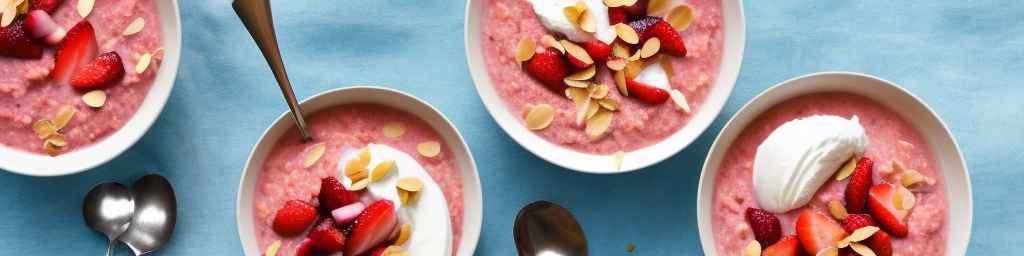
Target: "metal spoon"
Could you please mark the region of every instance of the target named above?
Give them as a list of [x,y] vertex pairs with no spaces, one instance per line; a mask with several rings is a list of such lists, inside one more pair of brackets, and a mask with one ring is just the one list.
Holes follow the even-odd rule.
[[133,186],[133,192],[135,196],[135,214],[127,231],[117,239],[123,242],[137,255],[143,255],[155,251],[170,239],[176,222],[176,199],[171,185],[163,176],[152,174],[141,177]]
[[588,256],[587,243],[583,231],[571,213],[564,208],[554,203],[546,201],[537,201],[526,206],[521,209],[515,219],[513,234],[519,256]]
[[115,239],[128,229],[135,209],[132,192],[124,186],[115,182],[108,182],[96,185],[87,193],[83,203],[82,211],[86,223],[90,228],[106,235],[108,239],[108,243],[106,255],[110,256],[116,241]]
[[310,141],[312,138],[307,129],[306,124],[299,105],[296,100],[283,63],[276,38],[269,0],[234,0],[232,6],[233,8],[251,35],[264,56],[274,74],[280,88],[291,110],[293,116],[301,134],[303,141]]

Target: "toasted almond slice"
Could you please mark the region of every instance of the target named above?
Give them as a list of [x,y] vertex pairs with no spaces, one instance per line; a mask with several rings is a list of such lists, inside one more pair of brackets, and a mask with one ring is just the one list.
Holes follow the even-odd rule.
[[382,130],[385,137],[390,138],[398,138],[405,134],[405,128],[403,124],[399,122],[389,122],[383,126]]
[[365,179],[369,177],[369,170],[367,169],[360,169],[360,170],[348,176],[350,180],[354,180],[356,181]]
[[828,209],[830,213],[835,219],[840,220],[844,220],[848,217],[848,213],[846,209],[843,205],[843,204],[836,200],[833,200],[828,202]]
[[637,2],[637,0],[604,0],[605,5],[609,7],[631,6]]
[[565,48],[559,43],[557,39],[550,35],[544,35],[541,39],[541,43],[546,46],[554,48],[558,50],[563,54],[565,53]]
[[670,5],[674,1],[670,0],[651,0],[648,2],[647,13],[648,16],[663,16],[662,14],[667,11]]
[[316,144],[309,148],[306,154],[306,157],[303,163],[303,168],[309,168],[322,158],[326,150],[326,144],[323,142]]
[[579,25],[580,29],[584,31],[589,33],[593,33],[596,31],[597,25],[596,19],[592,11],[587,10],[582,12],[578,20]]
[[46,119],[42,119],[33,123],[32,127],[34,131],[39,139],[44,139],[49,137],[54,134],[58,131],[57,127],[53,123],[52,121]]
[[905,187],[910,188],[924,181],[925,181],[925,177],[921,173],[917,171],[912,169],[908,169],[903,172],[900,176],[900,184]]
[[93,9],[95,2],[95,0],[79,0],[76,7],[79,15],[83,18],[86,18],[90,14]]
[[626,85],[625,75],[625,71],[616,71],[613,76],[616,83],[616,85],[621,95],[625,96],[629,96],[629,94]]
[[400,246],[404,245],[411,235],[412,228],[411,224],[407,223],[401,224],[401,228],[397,239],[395,239],[394,245],[396,246]]
[[901,140],[897,140],[897,144],[901,150],[908,151],[914,149],[914,144],[911,143],[907,141],[900,139]]
[[630,51],[629,47],[618,42],[614,42],[612,46],[612,52],[613,56],[621,58],[626,58],[630,56]]
[[14,2],[4,2],[4,4],[0,6],[2,13],[0,17],[0,27],[6,27],[10,25],[18,14],[17,13],[17,8]]
[[604,135],[609,128],[613,120],[613,116],[611,112],[607,111],[601,111],[599,110],[592,118],[588,119],[587,124],[585,131],[591,139],[597,139]]
[[553,119],[555,114],[555,110],[551,105],[545,104],[539,104],[532,107],[525,117],[526,124],[528,129],[535,130],[540,130],[544,129],[550,125]]
[[151,63],[152,58],[152,54],[150,53],[143,53],[145,54],[141,55],[136,64],[135,68],[135,72],[139,74],[141,74],[146,71]]
[[609,90],[610,90],[608,86],[604,84],[595,84],[590,88],[592,88],[591,92],[590,97],[594,99],[604,99],[608,94]]
[[401,205],[407,205],[409,197],[409,192],[402,189],[396,187],[396,192],[399,198]]
[[70,105],[66,105],[59,108],[53,120],[53,124],[54,124],[58,131],[62,129],[67,126],[67,125],[72,119],[77,111],[77,109]]
[[589,107],[591,99],[589,96],[589,92],[584,89],[585,93],[584,95],[577,95],[574,93],[572,100],[573,100],[576,111],[575,123],[578,125],[582,125],[586,119],[588,107]]
[[745,247],[744,252],[744,256],[760,256],[762,251],[762,248],[760,244],[757,240],[751,240]]
[[838,256],[838,248],[834,247],[828,247],[823,249],[822,249],[815,254],[817,256]]
[[360,171],[366,170],[367,166],[362,164],[362,162],[357,159],[353,159],[346,162],[344,173],[346,176],[350,176]]
[[419,192],[423,186],[423,181],[416,177],[406,177],[398,180],[396,184],[397,187],[406,191],[413,192]]
[[102,90],[94,90],[89,92],[82,95],[82,100],[87,106],[95,108],[99,108],[104,106],[107,99],[107,94]]
[[866,226],[860,228],[856,230],[845,239],[851,242],[860,242],[865,240],[869,238],[881,229],[875,226]]
[[67,145],[67,143],[65,139],[62,134],[56,133],[47,138],[48,142],[53,145],[59,147],[63,147]]
[[56,156],[60,154],[64,151],[64,146],[66,146],[66,142],[59,134],[55,134],[43,142],[43,148],[44,152],[51,156]]
[[652,37],[645,42],[640,50],[639,49],[640,58],[647,58],[653,56],[659,52],[661,44],[659,39],[655,37]]
[[20,15],[29,13],[28,12],[30,7],[30,5],[29,1],[25,0],[16,0],[15,2],[14,0],[16,7],[16,13]]
[[391,173],[394,168],[395,164],[395,160],[386,160],[381,162],[376,165],[371,173],[371,182],[376,182],[381,180],[385,177],[390,173]]
[[276,256],[277,253],[281,245],[281,241],[279,240],[273,243],[266,248],[264,255],[267,256]]
[[126,27],[122,34],[123,36],[127,36],[135,34],[139,32],[144,28],[145,24],[145,20],[141,17],[137,17]]
[[853,243],[849,245],[853,251],[862,256],[876,256],[876,255],[869,247],[859,243]]
[[570,87],[579,88],[584,88],[584,89],[589,87],[591,83],[589,81],[585,81],[571,80],[567,78],[566,78],[562,80],[564,81],[563,82]]
[[663,55],[659,60],[659,64],[664,71],[665,71],[666,75],[670,77],[673,76],[674,72],[675,72],[671,59]]
[[417,145],[417,150],[420,155],[427,157],[435,157],[439,155],[441,151],[441,147],[439,142],[435,141],[430,141],[426,142],[422,142]]
[[365,178],[352,183],[351,185],[348,189],[348,190],[353,191],[359,191],[365,189],[369,184],[370,180]]
[[593,64],[585,69],[571,75],[564,79],[580,81],[587,80],[593,78],[596,73],[596,68]]
[[618,107],[619,102],[615,100],[610,98],[599,99],[598,104],[602,107],[610,111],[616,111]]
[[570,88],[567,88],[567,97],[572,100],[581,99],[587,97],[589,97],[589,90],[585,88],[572,87],[568,87]]
[[618,151],[613,155],[614,167],[615,165],[615,170],[621,170],[622,165],[624,161],[624,154],[626,154],[622,151]]
[[626,66],[623,70],[625,73],[627,79],[632,79],[636,77],[646,66],[646,62],[642,60],[633,60],[628,62]]
[[570,23],[577,24],[580,16],[582,15],[583,10],[577,9],[576,6],[568,6],[563,8],[563,14],[567,19]]
[[694,17],[692,8],[686,4],[682,4],[675,7],[667,14],[665,18],[672,27],[679,31],[682,31],[688,28],[692,22]]
[[691,110],[688,104],[688,102],[684,94],[683,93],[673,88],[670,92],[670,96],[673,101],[677,107],[679,109],[686,113],[690,113]]
[[851,175],[855,168],[858,161],[859,161],[860,157],[854,156],[846,162],[840,170],[836,173],[835,178],[836,181],[840,181],[845,179]]
[[566,40],[561,40],[560,43],[565,49],[567,54],[576,59],[584,63],[585,64],[589,65],[594,63],[593,59],[591,58],[584,48],[570,41]]
[[628,25],[622,23],[614,24],[614,29],[618,37],[627,43],[631,44],[635,44],[639,43],[639,37],[637,33],[633,28]]
[[916,203],[916,196],[910,191],[906,188],[901,186],[896,186],[897,188],[896,194],[893,197],[893,205],[899,210],[909,210],[913,208]]
[[621,58],[617,58],[615,59],[611,59],[606,62],[606,66],[610,69],[614,71],[620,71],[624,69],[627,63],[626,59]]
[[593,118],[601,108],[599,104],[598,105],[597,100],[591,99],[586,111],[586,115],[585,119],[589,120]]
[[519,41],[517,45],[517,49],[514,58],[517,63],[521,63],[531,59],[534,55],[536,51],[536,45],[532,38],[524,37]]

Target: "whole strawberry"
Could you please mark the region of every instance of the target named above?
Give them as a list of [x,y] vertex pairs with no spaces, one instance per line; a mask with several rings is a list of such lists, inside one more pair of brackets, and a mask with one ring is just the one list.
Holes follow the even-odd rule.
[[563,79],[568,75],[568,69],[566,61],[558,50],[550,47],[538,52],[529,60],[524,63],[524,70],[532,77],[557,93],[562,93],[567,87]]
[[769,212],[762,209],[754,208],[747,208],[746,213],[746,220],[753,230],[756,240],[764,246],[771,245],[778,241],[781,237],[781,225],[779,219]]
[[303,201],[297,200],[292,200],[285,203],[284,207],[278,210],[273,221],[272,229],[279,235],[287,237],[300,234],[304,231],[317,219],[318,215],[315,207]]

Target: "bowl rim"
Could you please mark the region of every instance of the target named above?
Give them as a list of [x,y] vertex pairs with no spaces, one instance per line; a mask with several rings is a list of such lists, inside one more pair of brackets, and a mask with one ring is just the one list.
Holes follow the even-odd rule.
[[721,112],[731,95],[739,76],[745,49],[746,38],[745,17],[742,0],[721,0],[723,5],[723,46],[722,57],[716,82],[710,90],[703,105],[692,117],[689,122],[659,142],[625,153],[625,159],[621,163],[621,168],[616,169],[612,158],[607,155],[580,152],[552,143],[529,130],[511,113],[505,103],[497,95],[485,65],[480,40],[480,18],[482,10],[482,0],[467,0],[464,21],[464,42],[467,65],[478,95],[494,121],[518,144],[536,156],[558,166],[580,172],[598,174],[611,174],[631,172],[659,163],[683,150],[690,145],[702,134],[706,131]]
[[[483,191],[474,157],[461,133],[447,116],[424,100],[399,90],[377,86],[356,85],[323,91],[300,101],[300,105],[309,109],[309,105],[318,104],[323,105],[322,109],[353,103],[367,103],[378,104],[398,109],[423,120],[442,136],[443,141],[457,152],[465,152],[464,161],[458,161],[460,157],[457,153],[456,158],[463,176],[463,220],[462,233],[457,248],[457,255],[468,256],[475,253],[482,227],[483,207]],[[246,187],[246,180],[255,183],[262,166],[262,159],[254,163],[254,157],[262,146],[269,146],[267,154],[276,140],[272,141],[267,140],[275,128],[283,129],[282,132],[292,128],[290,111],[285,111],[276,118],[264,131],[253,145],[244,165],[239,181],[235,207],[236,229],[243,251],[247,255],[260,255],[261,248],[256,244],[252,211],[253,187]],[[430,114],[435,114],[444,126],[452,132],[453,137],[446,138],[441,130],[421,115],[398,108],[396,103],[387,103],[376,100],[361,99],[353,100],[341,99],[337,96],[351,93],[388,94],[393,102],[406,101],[413,105],[424,106],[423,110]],[[307,115],[317,112],[308,110]],[[453,139],[459,143],[451,143]]]
[[33,153],[10,147],[0,145],[0,170],[23,175],[42,177],[62,176],[86,171],[108,162],[127,150],[145,135],[161,114],[170,96],[174,86],[180,60],[182,37],[180,11],[177,0],[155,1],[161,24],[161,43],[164,50],[164,58],[161,62],[153,83],[139,107],[126,124],[106,137],[87,146],[55,157]]
[[[973,196],[969,172],[960,146],[945,123],[934,110],[920,98],[896,83],[868,74],[845,71],[826,71],[797,76],[776,84],[766,89],[747,102],[734,114],[720,131],[709,149],[702,168],[695,200],[698,231],[703,252],[707,254],[715,254],[717,249],[712,229],[711,210],[715,177],[718,173],[718,165],[734,141],[745,128],[761,114],[779,104],[795,97],[823,91],[813,91],[815,87],[803,86],[786,96],[779,96],[775,103],[759,103],[776,92],[789,87],[798,87],[800,82],[811,79],[838,78],[872,82],[878,85],[893,89],[903,96],[926,112],[928,120],[915,122],[907,118],[916,127],[922,122],[934,121],[941,129],[934,131],[942,138],[948,139],[949,144],[945,147],[951,147],[955,153],[952,167],[962,169],[962,177],[962,181],[965,194],[960,197],[963,201],[962,213],[963,224],[957,231],[964,239],[957,240],[947,237],[946,248],[947,255],[965,255],[968,246],[973,219]],[[959,170],[940,170],[944,179],[947,203],[951,205],[950,186],[949,178]],[[951,234],[950,226],[951,212],[947,210],[947,234]],[[848,93],[852,93],[878,101],[874,97],[854,92],[844,91]],[[714,170],[710,169],[712,162],[716,165]],[[934,150],[937,145],[930,145]],[[722,140],[729,136],[728,141]]]

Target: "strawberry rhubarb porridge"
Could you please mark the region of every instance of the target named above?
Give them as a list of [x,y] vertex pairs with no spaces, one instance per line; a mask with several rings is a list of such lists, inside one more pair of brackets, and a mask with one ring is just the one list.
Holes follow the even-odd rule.
[[603,154],[635,150],[659,142],[683,127],[700,108],[717,77],[722,56],[723,40],[722,3],[717,0],[485,0],[482,5],[482,51],[492,84],[509,109],[520,117],[525,126],[552,143],[581,152]]
[[341,106],[318,112],[308,119],[313,142],[302,143],[297,129],[287,132],[274,147],[263,164],[263,169],[257,182],[253,208],[256,237],[265,255],[323,255],[341,252],[345,255],[403,255],[453,255],[460,236],[463,204],[461,173],[449,148],[429,125],[412,115],[385,106],[357,104]]
[[162,54],[159,16],[152,0],[99,1],[89,0],[0,0],[0,102],[0,145],[40,154],[56,155],[89,146],[117,131],[134,115],[152,86]]
[[861,96],[842,93],[820,93],[800,96],[777,105],[750,123],[728,149],[715,180],[712,217],[716,251],[724,255],[799,255],[801,251],[811,255],[944,255],[947,236],[947,201],[935,160],[926,143],[916,128],[897,114],[876,102]]

